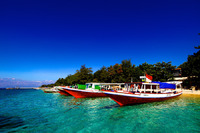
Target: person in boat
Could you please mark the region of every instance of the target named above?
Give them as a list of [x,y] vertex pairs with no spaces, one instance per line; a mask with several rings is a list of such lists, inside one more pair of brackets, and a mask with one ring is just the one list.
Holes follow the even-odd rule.
[[131,85],[131,91],[134,92],[134,85]]
[[135,84],[134,84],[136,92],[139,92],[138,88],[139,90],[139,85]]
[[139,90],[139,86],[137,84],[137,90],[138,94],[140,91]]

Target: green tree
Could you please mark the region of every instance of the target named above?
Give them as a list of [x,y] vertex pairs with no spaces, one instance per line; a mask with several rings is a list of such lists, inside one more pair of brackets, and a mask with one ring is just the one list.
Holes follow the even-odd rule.
[[[132,70],[132,75],[131,75],[133,82],[140,82],[141,81],[140,77],[143,73],[142,72],[139,68],[140,67],[135,67],[135,65],[133,65]],[[127,80],[127,82],[128,82],[128,81]]]
[[189,75],[190,71],[188,63],[189,62],[185,62],[178,67],[179,68],[181,68],[182,75],[183,77],[187,77]]
[[109,82],[109,75],[108,70],[104,65],[102,68],[94,73],[94,79],[92,80],[99,82]]
[[163,62],[161,63],[159,62],[154,65],[155,67],[153,73],[155,82],[156,81],[158,81],[165,82],[169,80],[169,79],[173,79],[173,74],[172,69],[173,71],[176,67],[171,65],[171,62],[165,63],[167,62]]
[[[182,70],[182,72],[183,76],[187,76],[188,78],[188,80],[184,81],[183,84],[189,88],[192,86],[196,86],[198,90],[199,88],[200,90],[200,68],[199,70],[200,66],[200,50],[197,51],[197,52],[192,55],[189,55],[187,59],[187,62],[185,62],[179,66]],[[195,48],[195,49],[199,49],[200,47],[200,46],[196,47]]]
[[55,86],[60,86],[65,85],[65,82],[63,78],[59,78],[55,83]]
[[80,84],[84,84],[88,82],[91,82],[93,78],[93,76],[92,71],[93,73],[92,68],[86,68],[85,65],[82,65],[79,71],[78,69],[75,74],[73,75],[77,77],[77,83]]
[[115,75],[116,74],[114,69],[112,65],[109,67],[108,68],[108,75],[109,73],[108,80],[111,84],[112,83]]
[[123,72],[121,64],[115,64],[113,67],[114,71],[114,75],[112,80],[110,81],[113,82],[123,82],[123,77],[122,76]]
[[154,76],[155,70],[154,69],[154,65],[150,64],[149,64],[145,62],[145,63],[142,64],[138,66],[139,70],[138,69],[140,77],[141,75],[145,75],[146,72],[148,74]]
[[132,77],[134,77],[133,73],[134,69],[133,70],[134,67],[131,62],[131,60],[123,60],[121,64],[122,70],[123,74],[122,72],[122,78],[123,76],[122,82],[130,82]]
[[69,85],[67,86],[72,85],[73,85],[77,83],[77,79],[79,78],[75,75],[68,75],[65,79],[65,85]]

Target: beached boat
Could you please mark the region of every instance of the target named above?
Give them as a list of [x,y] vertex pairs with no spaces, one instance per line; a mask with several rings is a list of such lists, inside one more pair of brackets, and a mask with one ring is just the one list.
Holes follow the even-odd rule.
[[115,91],[112,88],[112,86],[119,86],[119,88],[125,83],[86,83],[86,85],[78,85],[78,87],[77,88],[63,87],[63,88],[66,92],[70,94],[76,98],[84,98],[101,97],[107,97],[107,95],[103,93],[103,89],[105,91]]
[[104,94],[105,94],[120,105],[120,106],[138,104],[145,103],[162,101],[177,97],[181,95],[182,93],[183,92],[178,92],[174,89],[177,87],[173,84],[164,83],[158,82],[142,83],[142,82],[140,83],[127,83],[125,84],[126,90],[125,88],[124,92],[104,92]]

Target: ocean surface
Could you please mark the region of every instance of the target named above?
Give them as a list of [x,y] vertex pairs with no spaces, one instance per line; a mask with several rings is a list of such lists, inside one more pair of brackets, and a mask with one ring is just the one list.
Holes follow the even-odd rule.
[[71,96],[63,96],[59,94],[47,94],[40,90],[26,89],[28,90],[0,90],[0,133],[14,132],[27,133],[33,132],[46,133],[122,133],[186,133],[194,133],[200,132],[200,96],[181,96],[177,98],[162,102],[149,103],[130,106],[125,106],[121,107],[109,98],[96,98],[76,99]]

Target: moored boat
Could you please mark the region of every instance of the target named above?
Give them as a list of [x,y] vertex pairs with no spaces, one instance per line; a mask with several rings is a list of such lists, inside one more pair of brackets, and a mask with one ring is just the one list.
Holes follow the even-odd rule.
[[[138,82],[136,83],[126,83],[125,85],[126,89],[122,92],[104,92],[104,94],[105,94],[120,105],[120,106],[137,104],[155,102],[162,101],[177,97],[181,95],[183,93],[181,92],[177,92],[176,89],[176,85],[174,84],[165,83],[157,82]],[[144,75],[142,78],[144,77],[147,78]]]
[[85,98],[100,97],[107,97],[107,95],[103,93],[103,89],[105,91],[107,91],[105,90],[110,91],[111,87],[111,85],[119,85],[119,89],[121,85],[125,83],[86,83],[85,87],[83,87],[83,85],[77,88],[63,87],[63,88],[66,92],[70,94],[76,98]]
[[62,94],[60,95],[70,96],[71,96],[71,95],[61,88],[59,88],[58,91],[58,93]]
[[[121,92],[104,92],[104,94],[105,94],[110,97],[110,98],[116,102],[121,106],[128,105],[144,103],[155,102],[167,100],[173,98],[174,98],[181,95],[182,93],[183,92],[170,91],[168,90],[172,88],[168,88],[164,91],[160,91],[159,88],[155,89],[152,89],[152,91],[146,91],[146,88],[141,88],[144,90],[142,91],[134,91],[137,88],[133,88],[133,91],[129,91]],[[142,87],[144,87],[149,86],[153,88],[155,86],[159,87],[159,84],[157,83],[141,83]],[[137,85],[136,83],[135,85]]]
[[52,87],[54,88],[49,88],[41,89],[46,93],[58,93],[58,91],[56,87]]

